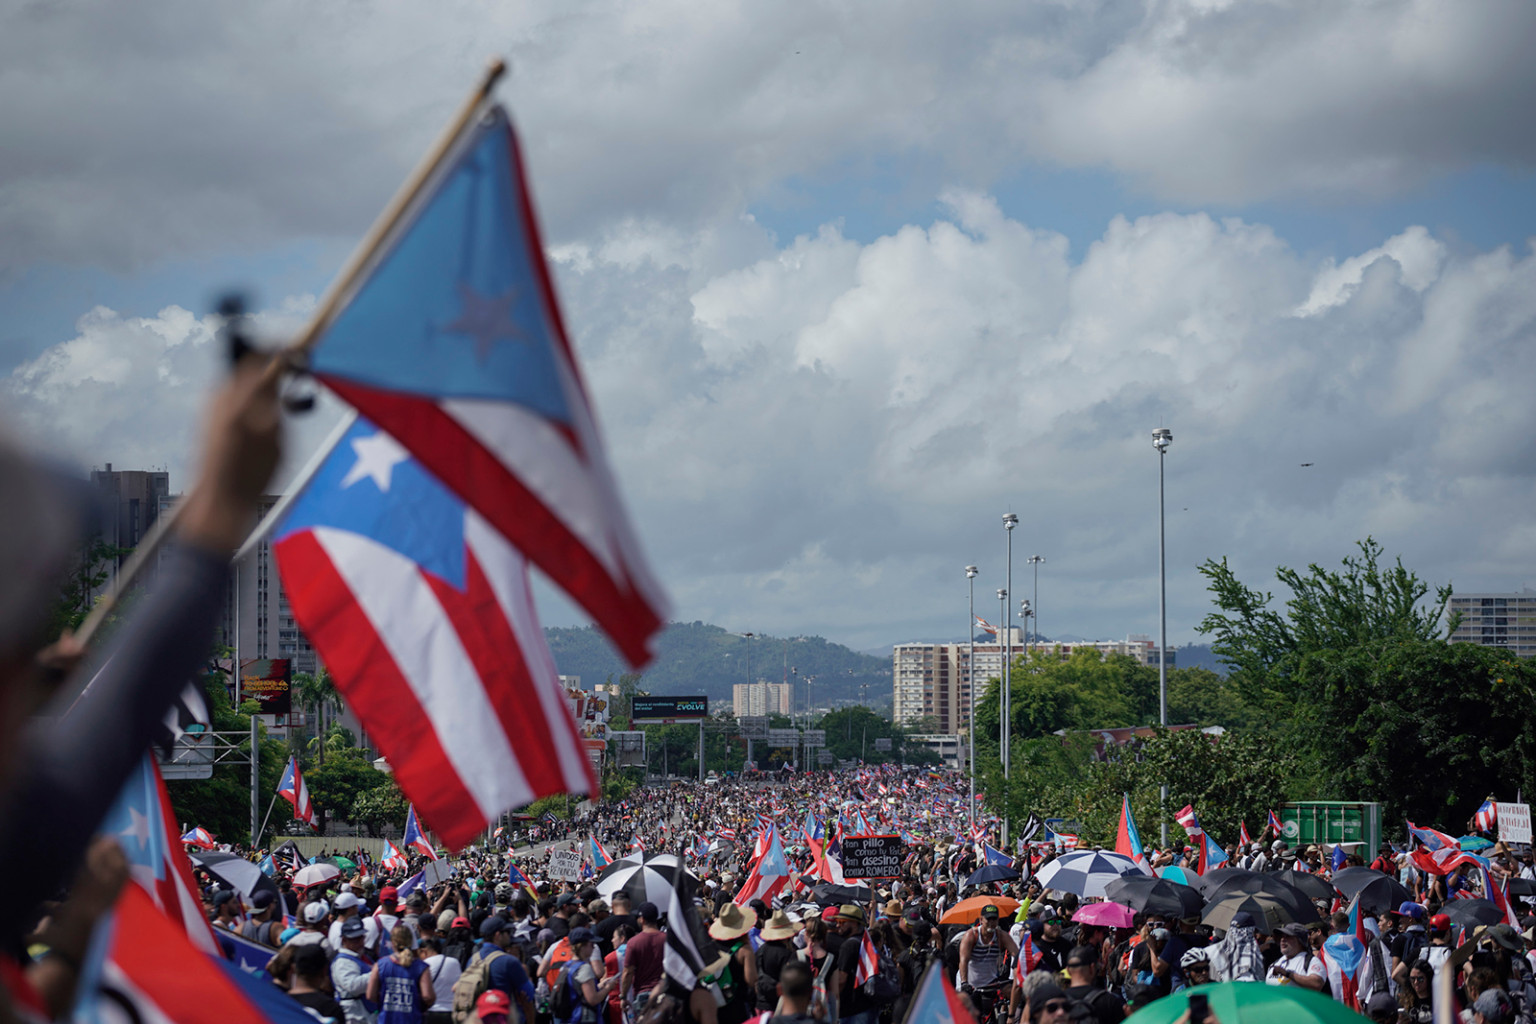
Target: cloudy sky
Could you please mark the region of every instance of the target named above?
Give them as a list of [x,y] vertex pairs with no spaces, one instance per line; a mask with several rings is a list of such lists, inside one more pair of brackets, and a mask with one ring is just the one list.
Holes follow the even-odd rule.
[[[1109,638],[1157,629],[1157,461],[1149,433],[1166,424],[1170,638],[1189,643],[1209,603],[1195,565],[1222,555],[1258,584],[1279,564],[1334,563],[1369,533],[1428,578],[1468,591],[1535,587],[1536,369],[1536,104],[1536,7],[1525,0],[1086,0],[795,3],[583,0],[211,4],[197,0],[11,0],[0,15],[0,417],[81,465],[168,466],[180,488],[195,449],[197,411],[220,367],[208,312],[221,289],[247,288],[271,337],[292,329],[493,53],[514,69],[500,93],[519,123],[556,279],[636,525],[681,618],[766,633],[815,633],[859,647],[965,633],[967,562],[979,564],[978,610],[995,620],[1004,553],[1003,512],[1016,510],[1015,594],[1028,596],[1024,557],[1039,553],[1042,630]],[[329,409],[297,427],[296,452],[322,432]],[[569,605],[549,599],[550,624],[582,621]]]

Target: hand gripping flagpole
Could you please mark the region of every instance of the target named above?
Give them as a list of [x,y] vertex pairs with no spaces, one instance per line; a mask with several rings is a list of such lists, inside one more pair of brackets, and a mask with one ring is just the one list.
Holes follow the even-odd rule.
[[[456,114],[375,221],[323,296],[307,323],[287,346],[272,355],[265,372],[270,381],[288,371],[303,371],[306,358],[380,248],[409,211],[461,134],[481,113],[495,86],[507,71],[505,61],[494,58]],[[185,502],[181,502],[159,518],[118,572],[113,587],[96,604],[75,633],[75,639],[85,647],[142,570],[154,560]],[[258,523],[231,561],[245,557],[281,519],[279,513],[299,494],[356,417],[355,409],[324,443],[287,490],[282,501]],[[230,332],[237,356],[244,341],[232,327]]]

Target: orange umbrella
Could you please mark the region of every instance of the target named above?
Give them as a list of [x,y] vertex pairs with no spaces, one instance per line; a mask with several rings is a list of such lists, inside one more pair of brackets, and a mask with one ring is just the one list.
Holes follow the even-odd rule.
[[1013,915],[1019,907],[1019,901],[1005,896],[990,896],[985,895],[966,898],[944,913],[940,919],[940,924],[972,924],[980,917],[982,908],[990,905],[998,908],[1001,917],[1007,917]]

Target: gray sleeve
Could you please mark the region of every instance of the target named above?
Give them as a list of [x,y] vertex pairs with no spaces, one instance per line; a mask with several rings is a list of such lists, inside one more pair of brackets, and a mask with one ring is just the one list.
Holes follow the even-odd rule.
[[[229,556],[173,542],[166,544],[153,585],[119,626],[103,667],[73,707],[52,705],[33,723],[18,761],[19,771],[0,818],[14,826],[0,842],[0,876],[19,888],[18,898],[0,901],[0,948],[15,948],[37,903],[52,897],[71,878],[89,840],[118,795],[121,784],[154,739],[165,712],[210,653],[214,630],[225,601]],[[54,705],[73,698],[66,693]]]

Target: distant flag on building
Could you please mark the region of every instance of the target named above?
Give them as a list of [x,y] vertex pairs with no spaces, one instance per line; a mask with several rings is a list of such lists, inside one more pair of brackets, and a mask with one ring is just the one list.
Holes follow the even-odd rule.
[[316,816],[310,800],[310,796],[300,770],[296,756],[290,756],[276,793],[289,802],[293,808],[293,817],[306,823],[313,829],[318,828]]
[[414,850],[433,860],[439,859],[438,855],[421,831],[413,805],[409,805],[402,845],[406,850]]

